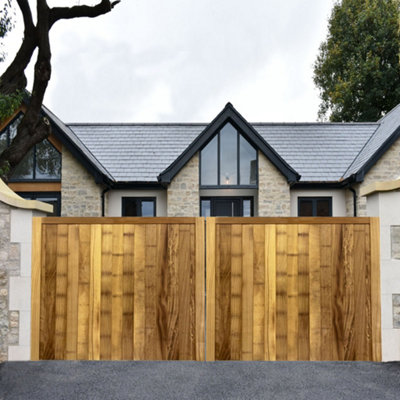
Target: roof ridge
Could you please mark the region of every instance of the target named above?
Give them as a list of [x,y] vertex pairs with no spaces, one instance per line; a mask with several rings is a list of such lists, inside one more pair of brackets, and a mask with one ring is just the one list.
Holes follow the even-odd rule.
[[375,134],[381,126],[380,122],[376,124],[378,125],[377,127],[368,139],[364,144],[351,163],[347,169],[346,169],[341,178],[345,177],[347,173],[355,163],[359,156],[374,136]]
[[400,107],[400,103],[398,104],[386,114],[380,118],[377,122],[379,123],[383,122],[384,119],[394,112]]

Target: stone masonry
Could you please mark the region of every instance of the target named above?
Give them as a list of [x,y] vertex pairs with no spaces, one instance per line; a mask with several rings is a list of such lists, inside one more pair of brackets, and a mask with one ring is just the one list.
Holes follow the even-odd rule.
[[290,216],[290,187],[286,179],[261,152],[258,153],[259,161],[259,182],[258,205],[258,215],[262,217],[286,217]]
[[199,196],[199,157],[197,153],[179,172],[168,186],[167,195],[167,199],[168,207],[167,212],[169,217],[197,217],[200,215]]
[[62,178],[61,201],[61,216],[97,217],[101,215],[101,197],[102,187],[96,184],[93,177],[86,170],[72,155],[64,146],[62,153]]
[[400,260],[400,226],[391,226],[391,258],[394,259]]
[[[376,182],[395,180],[400,177],[400,139],[398,139],[385,153],[366,175],[364,181],[356,188],[357,192],[362,188]],[[366,204],[367,200],[365,196],[358,196],[357,206],[358,216],[367,216],[367,209]]]
[[20,266],[20,245],[15,243],[10,243],[10,235],[11,211],[12,207],[0,202],[0,362],[8,359],[8,346],[18,344],[19,338],[19,315],[18,311],[11,311],[9,305],[10,277],[19,275]]

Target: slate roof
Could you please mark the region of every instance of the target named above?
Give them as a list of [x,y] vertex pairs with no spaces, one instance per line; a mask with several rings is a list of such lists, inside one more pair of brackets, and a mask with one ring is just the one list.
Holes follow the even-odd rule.
[[[68,124],[69,128],[85,147],[109,173],[116,182],[157,182],[157,176],[167,168],[193,141],[207,126],[207,124]],[[380,126],[376,123],[305,123],[279,124],[251,123],[255,129],[291,167],[301,174],[301,182],[338,182],[370,137]]]

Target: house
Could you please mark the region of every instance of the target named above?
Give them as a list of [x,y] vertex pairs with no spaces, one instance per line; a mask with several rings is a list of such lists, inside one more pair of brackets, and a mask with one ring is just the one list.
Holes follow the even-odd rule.
[[[363,188],[373,182],[397,179],[400,173],[400,105],[377,122],[365,123],[249,123],[229,102],[210,124],[181,124],[65,124],[44,106],[43,113],[52,123],[52,135],[29,153],[15,172],[8,186],[25,198],[41,200],[55,205],[56,214],[64,216],[314,216],[366,216],[366,197],[359,195]],[[0,135],[0,152],[12,139],[22,109],[3,128]]]

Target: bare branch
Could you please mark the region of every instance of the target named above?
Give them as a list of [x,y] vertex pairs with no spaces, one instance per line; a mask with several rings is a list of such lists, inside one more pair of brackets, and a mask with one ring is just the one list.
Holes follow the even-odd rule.
[[61,19],[72,19],[76,18],[85,17],[94,18],[107,13],[111,11],[121,0],[112,1],[108,0],[102,0],[98,5],[92,6],[85,5],[70,7],[55,7],[50,10],[50,18],[49,25],[52,26],[56,22]]
[[25,31],[29,33],[29,32],[34,30],[34,25],[31,11],[28,0],[17,0],[20,10],[23,16]]

